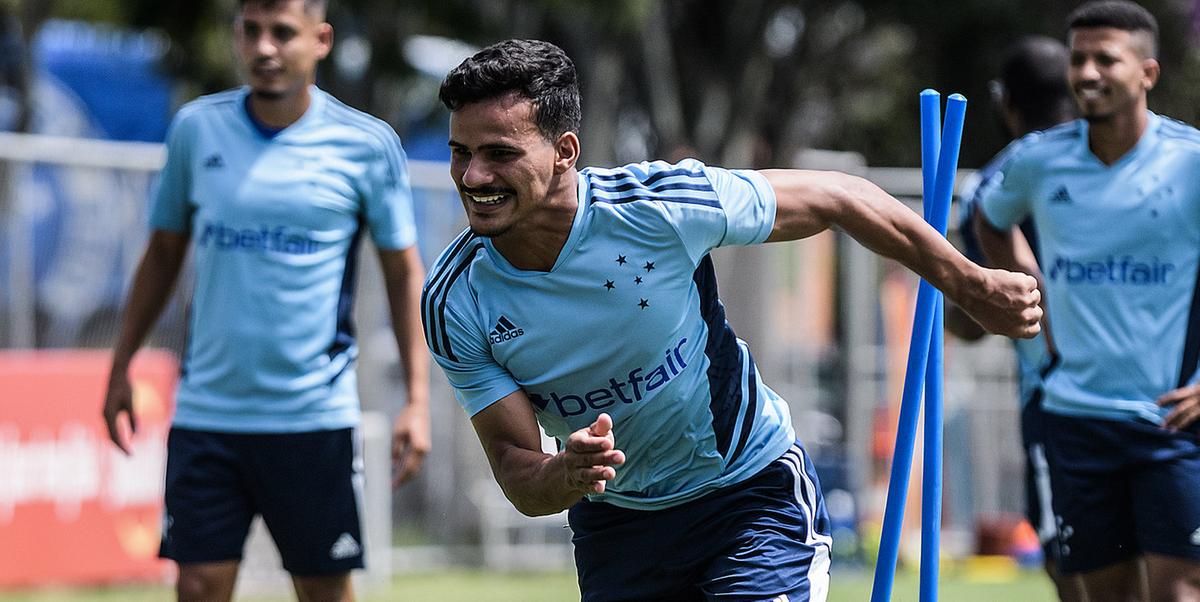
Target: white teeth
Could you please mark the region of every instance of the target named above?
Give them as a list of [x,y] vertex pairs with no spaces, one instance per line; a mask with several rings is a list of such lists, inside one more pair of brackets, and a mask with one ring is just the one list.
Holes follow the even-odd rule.
[[474,202],[486,205],[493,205],[499,203],[503,199],[505,195],[501,194],[494,195],[482,196],[470,195]]

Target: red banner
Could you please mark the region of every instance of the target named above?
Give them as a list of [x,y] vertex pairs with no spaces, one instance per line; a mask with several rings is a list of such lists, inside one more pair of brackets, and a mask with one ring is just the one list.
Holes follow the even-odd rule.
[[157,559],[166,455],[165,446],[178,367],[175,357],[163,351],[143,350],[133,364],[132,375],[138,432],[132,439],[132,456],[126,457],[110,443],[100,415],[111,355],[98,351],[0,351],[0,587],[51,584],[88,584],[135,581],[161,581],[170,565]]

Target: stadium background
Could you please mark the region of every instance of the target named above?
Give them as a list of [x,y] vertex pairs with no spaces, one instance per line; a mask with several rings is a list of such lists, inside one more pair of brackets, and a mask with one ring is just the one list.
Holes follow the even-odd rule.
[[[163,158],[160,144],[172,111],[183,101],[236,84],[228,26],[236,1],[165,3],[148,0],[0,0],[0,459],[0,599],[51,586],[161,582],[170,568],[154,561],[165,430],[188,290],[180,288],[137,367],[144,437],[132,460],[120,459],[104,442],[99,417],[107,348],[115,337],[121,297],[144,243],[147,194]],[[689,156],[728,166],[837,168],[865,175],[908,201],[919,195],[916,99],[921,87],[963,92],[970,100],[961,164],[977,167],[1004,143],[986,92],[1006,43],[1027,32],[1061,36],[1061,24],[1074,2],[939,2],[627,1],[613,2],[332,0],[335,52],[323,65],[319,84],[347,102],[387,119],[400,133],[411,162],[422,255],[428,263],[463,223],[446,171],[445,113],[435,101],[442,74],[477,47],[505,37],[541,37],[561,44],[576,60],[584,81],[584,164]],[[716,253],[722,290],[735,330],[752,344],[767,381],[791,402],[797,429],[818,462],[837,526],[835,576],[869,564],[882,505],[915,285],[913,276],[832,232],[800,243]],[[404,401],[376,269],[365,268],[357,308],[368,468],[369,588],[386,588],[390,578],[458,567],[503,571],[570,571],[564,517],[525,519],[510,509],[491,479],[474,435],[439,374],[433,376],[434,448],[422,476],[393,496],[385,488],[387,423]],[[994,338],[972,346],[951,343],[947,355],[945,554],[961,569],[949,578],[1001,579],[1017,564],[1036,565],[1034,545],[1016,524],[1023,500],[1011,361],[1006,343]],[[1200,3],[1187,0],[1145,2],[1162,23],[1164,79],[1151,98],[1153,109],[1194,124],[1200,116],[1193,92],[1200,88]],[[255,540],[241,586],[246,593],[288,591],[262,536]],[[445,585],[469,579],[445,573]]]

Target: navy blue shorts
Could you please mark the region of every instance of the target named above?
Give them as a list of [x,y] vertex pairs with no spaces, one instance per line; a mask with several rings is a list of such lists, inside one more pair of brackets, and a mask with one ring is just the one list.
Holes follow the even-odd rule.
[[675,507],[655,511],[629,510],[605,503],[581,501],[569,510],[582,601],[683,601],[719,599],[723,601],[824,601],[828,592],[831,528],[813,465],[798,444],[752,478]]
[[1046,451],[1050,468],[1058,535],[1057,542],[1061,569],[1068,573],[1093,571],[1147,552],[1200,561],[1200,443],[1194,433],[1169,431],[1148,423],[1070,417],[1044,413]]
[[364,567],[359,512],[361,466],[354,429],[282,434],[233,434],[172,428],[169,435],[165,493],[165,514],[160,556],[184,564],[239,560],[254,515],[261,515],[279,550],[284,568],[294,575],[308,576],[337,574]]
[[1056,541],[1057,532],[1054,514],[1050,509],[1052,505],[1051,475],[1045,449],[1044,436],[1044,411],[1041,406],[1041,391],[1037,390],[1021,409],[1020,423],[1023,447],[1025,454],[1025,476],[1026,518],[1037,533],[1045,558],[1058,564],[1058,548]]

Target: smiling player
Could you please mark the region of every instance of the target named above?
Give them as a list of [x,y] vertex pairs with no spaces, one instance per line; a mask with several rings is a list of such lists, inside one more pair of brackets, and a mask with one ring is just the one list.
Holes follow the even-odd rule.
[[[516,509],[531,516],[568,510],[583,600],[825,600],[828,583],[830,528],[813,465],[796,440],[786,403],[762,380],[748,349],[727,324],[708,252],[716,247],[798,239],[836,225],[886,256],[896,258],[932,280],[992,330],[1027,337],[1037,331],[1036,282],[1029,276],[981,268],[962,257],[917,215],[870,183],[844,174],[781,170],[761,172],[712,168],[693,160],[578,170],[580,109],[575,68],[563,51],[547,42],[510,40],[485,48],[450,72],[441,87],[441,99],[450,110],[451,175],[459,190],[470,227],[445,250],[427,280],[422,305],[427,342],[472,421],[499,484]],[[559,442],[559,454],[543,454],[538,423]]]
[[1044,436],[1056,519],[1060,570],[1081,576],[1089,601],[1144,599],[1141,574],[1147,574],[1151,600],[1200,600],[1200,445],[1192,428],[1200,412],[1197,360],[1200,355],[1200,179],[1200,131],[1147,111],[1147,96],[1158,80],[1157,22],[1143,7],[1121,0],[1084,3],[1068,19],[1070,63],[1066,73],[1083,119],[1026,137],[1013,149],[998,184],[984,192],[976,215],[981,244],[994,264],[1036,273],[1036,266],[1017,260],[1010,227],[1030,216],[1037,230],[1053,363],[1043,377]]

